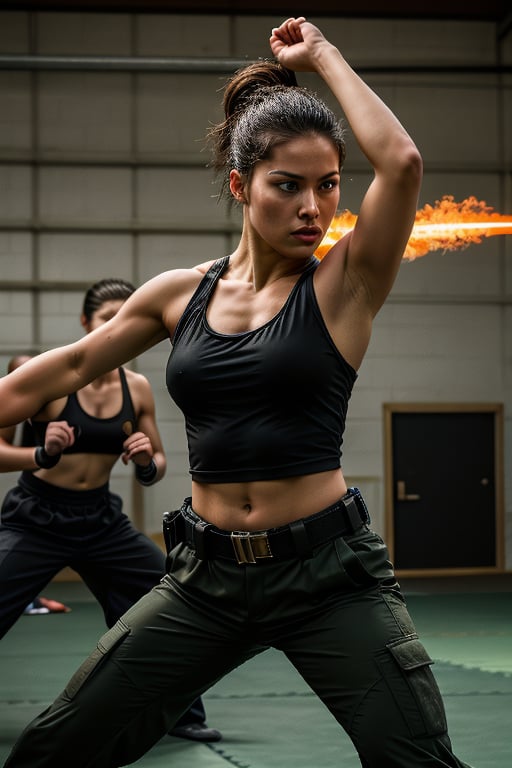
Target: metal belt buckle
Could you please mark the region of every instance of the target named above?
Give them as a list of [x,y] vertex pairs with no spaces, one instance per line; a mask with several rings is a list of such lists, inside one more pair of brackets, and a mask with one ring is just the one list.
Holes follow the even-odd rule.
[[246,531],[233,531],[230,536],[238,565],[245,564],[255,564],[257,559],[264,559],[273,557],[270,546],[267,533],[253,533]]

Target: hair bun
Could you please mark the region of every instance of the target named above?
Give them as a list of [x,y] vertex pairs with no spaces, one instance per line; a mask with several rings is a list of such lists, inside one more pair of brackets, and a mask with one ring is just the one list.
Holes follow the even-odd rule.
[[294,72],[284,67],[278,62],[274,60],[260,59],[236,71],[226,86],[224,94],[223,106],[226,119],[230,119],[239,111],[245,107],[248,100],[262,87],[285,86],[297,86],[297,81]]

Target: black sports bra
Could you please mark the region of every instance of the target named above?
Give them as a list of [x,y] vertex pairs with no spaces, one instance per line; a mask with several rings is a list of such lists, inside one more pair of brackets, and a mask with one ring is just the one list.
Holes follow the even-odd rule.
[[[123,451],[123,444],[127,437],[137,429],[136,418],[133,404],[126,379],[126,374],[123,368],[118,368],[123,396],[121,409],[114,417],[100,418],[92,416],[82,409],[76,393],[69,394],[66,404],[60,414],[53,421],[67,421],[69,425],[75,428],[75,441],[72,447],[65,450],[64,454],[88,453],[121,455]],[[32,424],[38,445],[44,445],[45,435],[48,421],[38,421],[33,420]]]

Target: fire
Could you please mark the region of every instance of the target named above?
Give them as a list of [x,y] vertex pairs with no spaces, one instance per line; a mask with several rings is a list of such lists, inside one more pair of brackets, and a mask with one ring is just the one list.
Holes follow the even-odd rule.
[[[473,243],[481,243],[483,237],[497,235],[512,234],[512,216],[507,216],[494,212],[492,207],[472,196],[460,202],[456,202],[453,197],[447,195],[433,205],[426,205],[416,213],[414,226],[403,256],[404,259],[413,260],[435,250],[450,251],[461,250]],[[347,210],[334,218],[328,231],[315,253],[320,260],[335,243],[354,227],[357,216]]]

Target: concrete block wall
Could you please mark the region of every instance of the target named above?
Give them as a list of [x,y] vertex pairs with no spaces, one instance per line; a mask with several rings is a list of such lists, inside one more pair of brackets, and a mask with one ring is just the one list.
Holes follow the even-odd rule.
[[[202,139],[208,126],[220,118],[222,75],[203,73],[53,72],[0,71],[0,365],[4,371],[9,357],[19,351],[37,352],[80,336],[79,315],[84,290],[93,280],[116,274],[139,284],[166,268],[187,266],[228,253],[237,239],[238,217],[217,203]],[[508,567],[512,569],[512,334],[512,237],[492,237],[457,253],[436,252],[402,266],[393,292],[376,320],[373,337],[353,395],[345,439],[344,468],[350,480],[360,485],[370,501],[375,527],[384,533],[384,450],[382,405],[386,402],[501,402],[505,404],[505,484]],[[512,35],[499,40],[493,23],[445,21],[369,20],[311,17],[330,37],[400,118],[417,142],[425,161],[425,176],[419,207],[451,194],[457,201],[473,195],[502,213],[512,213],[512,76],[496,76],[488,68],[512,61]],[[269,55],[267,39],[278,17],[202,16],[143,14],[29,13],[0,12],[0,54],[146,56],[252,58]],[[182,418],[165,391],[164,368],[170,345],[162,343],[133,363],[154,385],[158,419],[169,459],[168,478],[143,493],[143,510],[135,510],[131,476],[122,466],[115,470],[114,485],[125,497],[127,510],[150,532],[159,532],[162,511],[177,506],[190,489]],[[356,212],[371,175],[366,162],[348,133],[348,157],[342,180],[342,206]],[[299,79],[334,103],[320,81],[306,74]],[[12,484],[13,475],[0,476],[0,493]]]

